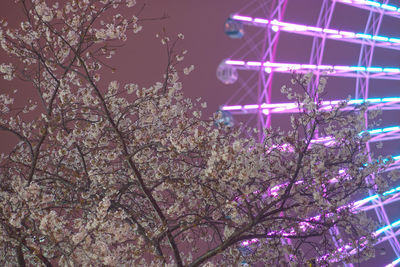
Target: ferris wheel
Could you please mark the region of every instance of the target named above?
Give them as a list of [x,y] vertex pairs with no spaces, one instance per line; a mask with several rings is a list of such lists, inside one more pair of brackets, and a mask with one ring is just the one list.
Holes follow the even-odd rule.
[[[233,125],[233,119],[245,118],[249,125],[256,124],[261,134],[263,128],[270,127],[274,117],[280,114],[298,112],[297,104],[274,100],[280,79],[285,82],[293,71],[297,73],[314,73],[314,78],[307,89],[313,91],[317,88],[320,75],[332,76],[336,86],[340,86],[341,80],[347,86],[351,85],[349,108],[360,103],[369,102],[369,109],[380,109],[398,121],[384,120],[382,124],[383,128],[373,128],[367,119],[365,129],[372,137],[367,146],[369,154],[374,142],[390,142],[400,139],[400,99],[393,91],[380,89],[400,85],[400,68],[378,64],[383,55],[400,55],[400,35],[394,36],[396,32],[387,35],[384,21],[400,21],[400,5],[391,4],[388,0],[375,1],[365,0],[330,0],[306,1],[274,0],[272,1],[254,0],[248,2],[243,8],[230,16],[225,23],[225,32],[231,39],[240,39],[239,48],[230,57],[223,59],[217,69],[217,77],[221,82],[236,88],[224,105],[220,107],[223,122],[228,125]],[[385,226],[376,230],[375,234],[378,238],[377,247],[385,248],[387,254],[384,258],[392,257],[391,262],[383,263],[386,267],[400,265],[400,185],[380,195],[372,193],[354,202],[357,210],[363,211],[373,211],[378,222]],[[297,39],[309,45],[307,52],[294,59],[290,59],[291,53],[282,53],[286,56],[279,56],[279,52],[298,48]],[[400,169],[400,147],[390,146],[394,162],[388,170]],[[345,45],[349,46],[352,56],[347,57],[345,62],[341,62],[334,49],[342,49]],[[314,5],[319,2],[317,6],[306,6],[300,11],[290,12],[291,6],[293,2]],[[321,102],[328,107],[347,97],[342,94],[338,98]],[[302,24],[301,15],[305,9],[307,13],[314,12],[314,17],[307,15]],[[314,142],[330,142],[322,137]],[[283,42],[290,40],[290,47],[285,46]],[[363,25],[352,25],[361,20]],[[347,249],[339,244],[337,249]],[[350,14],[357,14],[352,17],[345,17]]]

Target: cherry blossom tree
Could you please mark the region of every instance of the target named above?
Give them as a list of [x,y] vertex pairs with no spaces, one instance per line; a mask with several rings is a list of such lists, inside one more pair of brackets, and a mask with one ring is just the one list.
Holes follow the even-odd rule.
[[[1,155],[0,192],[0,265],[8,266],[235,266],[241,263],[262,263],[266,266],[300,265],[312,259],[322,265],[330,262],[370,256],[375,237],[370,233],[374,226],[363,213],[357,213],[349,201],[370,189],[385,190],[385,179],[380,174],[390,162],[380,159],[370,162],[365,148],[369,136],[360,134],[365,116],[365,106],[344,112],[346,101],[328,110],[321,108],[321,100],[315,101],[315,95],[286,87],[281,90],[298,103],[299,114],[291,119],[292,130],[286,132],[276,129],[265,129],[263,144],[252,138],[244,127],[226,127],[215,123],[219,116],[205,120],[200,112],[207,105],[184,97],[178,75],[192,71],[192,66],[182,69],[178,66],[186,52],[177,52],[176,45],[183,35],[172,38],[163,35],[159,37],[168,56],[167,66],[164,76],[150,88],[142,88],[136,83],[121,84],[114,80],[106,84],[101,75],[108,66],[107,62],[130,35],[141,31],[140,12],[143,7],[132,0],[68,0],[57,2],[40,0],[17,0],[17,6],[23,10],[25,16],[19,28],[11,29],[3,19],[1,25],[0,40],[3,50],[12,57],[12,63],[1,63],[0,72],[5,80],[25,80],[38,99],[27,101],[23,106],[15,105],[11,90],[3,89],[0,95],[0,129],[16,136],[20,141],[10,153]],[[306,88],[310,76],[294,76],[293,88]],[[346,244],[360,252],[355,254],[339,251],[335,243]],[[312,141],[317,134],[334,138],[329,145]],[[119,13],[127,8],[132,9],[130,17]],[[326,81],[322,78],[319,90],[321,94]]]

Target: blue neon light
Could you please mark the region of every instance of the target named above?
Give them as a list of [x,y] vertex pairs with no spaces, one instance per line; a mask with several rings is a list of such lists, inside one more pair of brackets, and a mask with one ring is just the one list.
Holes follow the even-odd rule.
[[382,5],[378,2],[366,0],[365,3],[372,6],[379,7]]
[[372,39],[372,35],[369,34],[357,33],[356,36],[357,37],[368,39]]
[[361,104],[366,102],[373,103],[381,103],[396,102],[400,102],[400,97],[392,97],[388,98],[370,98],[363,100],[365,99],[352,99],[348,101],[348,104],[352,105],[353,104]]
[[400,220],[398,220],[391,224],[381,228],[374,232],[378,235],[385,231],[397,226],[400,225]]
[[391,127],[387,127],[382,129],[382,132],[387,132],[400,130],[400,127],[398,126],[395,126]]
[[354,100],[349,100],[348,104],[359,104],[364,103],[364,100],[362,99],[352,99]]
[[382,131],[382,129],[375,129],[373,130],[372,130],[367,131],[371,134],[381,133]]

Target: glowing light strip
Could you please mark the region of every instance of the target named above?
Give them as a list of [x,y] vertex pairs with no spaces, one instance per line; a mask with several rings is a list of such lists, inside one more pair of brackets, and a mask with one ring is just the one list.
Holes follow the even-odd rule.
[[377,236],[386,231],[397,226],[400,226],[400,220],[398,220],[393,223],[387,226],[381,228],[374,232],[375,235]]
[[[359,201],[354,202],[351,209],[355,212],[357,212],[358,207],[368,202],[379,198],[379,195],[374,195],[363,199]],[[391,229],[395,227],[400,226],[400,220],[394,222],[387,226],[381,228],[372,233],[376,236],[380,236],[379,235],[387,230]],[[308,223],[317,220],[319,220],[321,216],[319,215],[309,218],[309,222],[308,221],[301,222],[300,228],[304,231],[309,227],[313,227]],[[278,196],[278,191],[283,187],[287,186],[289,183],[283,183],[285,184],[277,185],[270,189],[270,195],[274,197]],[[292,229],[290,233],[281,231],[277,232],[271,232],[266,235],[282,234],[282,236],[291,237],[289,236],[295,234],[295,231]],[[393,194],[400,191],[400,186],[390,190],[383,193],[383,196]],[[257,239],[253,239],[242,242],[243,247],[259,241]],[[351,248],[350,246],[346,245],[343,247],[338,249],[340,253],[340,251]],[[400,160],[400,154],[392,158],[396,160]],[[304,182],[300,180],[294,184],[300,184]],[[354,254],[355,250],[353,249],[349,254]],[[344,169],[338,172],[340,173],[344,173]],[[350,205],[345,206],[341,207],[340,206],[338,210],[345,207]],[[392,128],[396,128],[394,127],[386,127],[385,129]],[[258,194],[258,191],[254,192]],[[389,266],[394,266],[393,264]]]
[[[400,126],[392,126],[390,127],[382,128],[378,129],[368,130],[369,134],[373,135],[374,134],[378,134],[385,133],[389,132],[396,131],[400,130]],[[366,131],[362,131],[360,134],[360,135],[365,132]]]
[[[386,231],[395,227],[400,226],[400,220],[397,220],[397,221],[379,229],[373,233],[373,235],[378,236],[382,233]],[[343,252],[343,251],[348,249],[352,247],[350,245],[346,245],[336,250],[339,252]],[[394,266],[398,263],[400,262],[400,257],[399,259],[392,262],[391,264],[385,266]],[[350,255],[354,255],[357,251],[356,249],[352,249],[349,253]],[[367,242],[366,239],[364,242],[359,245],[364,246],[365,246]],[[323,258],[322,256],[321,258]]]
[[399,263],[400,263],[400,258],[397,259],[391,263],[385,266],[386,267],[393,267]]
[[[396,132],[400,130],[400,126],[393,126],[389,127],[376,129],[367,130],[368,133],[373,136],[373,135],[377,135],[385,133],[394,132]],[[311,140],[311,143],[326,143],[326,145],[333,144],[334,142],[334,137],[328,136],[324,137],[322,137],[315,139]],[[366,131],[363,131],[359,133],[359,137],[360,136]],[[400,137],[400,136],[398,137],[399,139]]]
[[259,67],[264,66],[267,72],[267,69],[273,69],[277,71],[300,70],[317,70],[315,69],[322,70],[332,71],[339,70],[337,71],[357,72],[361,71],[365,72],[378,73],[400,73],[400,68],[386,67],[374,67],[352,66],[328,65],[301,64],[295,63],[287,63],[271,62],[267,61],[267,62],[252,61],[230,60],[226,60],[224,64],[236,66],[253,67]]
[[[274,112],[281,112],[298,108],[298,103],[277,103],[267,104],[265,103],[261,105],[256,104],[244,105],[222,106],[222,110],[232,111],[241,110],[271,110]],[[376,104],[381,103],[400,102],[400,97],[391,97],[389,98],[379,98],[357,99],[349,100],[347,105],[356,105],[366,103]],[[322,107],[326,107],[336,105],[341,101],[339,100],[332,101],[322,101]],[[393,131],[389,128],[383,128],[382,131]],[[398,128],[395,129],[398,130]]]
[[246,22],[251,22],[255,23],[259,25],[268,25],[273,26],[274,31],[280,30],[288,32],[307,33],[305,32],[314,33],[326,33],[328,38],[339,39],[347,39],[372,40],[382,42],[388,42],[394,44],[400,44],[400,39],[383,36],[352,32],[333,29],[323,28],[292,23],[285,22],[276,20],[269,20],[261,18],[238,15],[234,15],[231,17],[235,20]]
[[350,4],[359,5],[367,7],[381,9],[385,11],[394,12],[395,12],[398,14],[400,14],[400,8],[393,5],[383,4],[379,2],[375,1],[365,0],[335,0],[346,4]]

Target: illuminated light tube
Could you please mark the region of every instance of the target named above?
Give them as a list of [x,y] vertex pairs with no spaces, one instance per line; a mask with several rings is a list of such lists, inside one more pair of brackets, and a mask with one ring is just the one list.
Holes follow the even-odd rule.
[[272,25],[272,30],[275,32],[279,31],[279,27],[275,25],[273,27]]
[[384,68],[383,71],[386,72],[400,72],[400,68]]
[[[357,208],[368,202],[379,198],[379,195],[373,195],[353,203],[353,211],[357,213]],[[389,225],[379,229],[373,233],[376,236],[380,235],[383,232],[396,226],[400,225],[400,220],[399,220]],[[272,187],[269,191],[270,196],[275,197],[278,195],[278,191],[283,187],[287,186],[289,184],[288,182]],[[384,191],[383,195],[388,195],[400,191],[400,187],[398,187],[385,192]],[[307,226],[310,227],[310,223],[305,222],[299,227],[304,231],[306,230]],[[284,234],[289,237],[291,234],[295,234],[294,229],[289,233],[287,233],[280,231],[279,234]],[[315,220],[319,220],[321,216],[318,215],[308,219],[311,221]],[[338,248],[340,250],[351,248],[347,245],[342,248]],[[340,175],[346,172],[343,170],[339,170]],[[271,232],[266,235],[275,234],[279,232]],[[296,184],[304,183],[301,180],[295,183]],[[400,160],[400,155],[393,157],[394,158],[399,158]],[[250,243],[244,243],[245,241],[241,245],[247,245]],[[348,206],[344,206],[339,208],[340,209]],[[337,178],[336,181],[332,181],[337,183]],[[259,193],[257,191],[253,193]],[[350,252],[351,254],[354,250]]]
[[331,65],[317,65],[317,69],[324,70],[334,69],[333,68],[333,66]]
[[347,37],[355,37],[356,35],[357,34],[353,32],[343,31],[339,31],[339,34],[343,35]]
[[317,65],[306,64],[302,64],[301,67],[301,68],[310,69],[316,69],[317,67]]
[[[374,232],[373,231],[373,235],[378,236],[382,233],[399,225],[400,225],[400,220],[397,221],[391,224],[381,228]],[[338,249],[337,251],[342,252],[343,250],[347,250],[352,247],[348,246],[350,245],[345,245]],[[400,262],[400,258],[398,262],[396,262],[397,260],[386,266],[396,266],[394,265]],[[348,253],[352,255],[356,253],[357,251],[358,250],[354,249],[348,252]],[[366,245],[366,241],[367,243],[366,239],[363,244],[360,245]],[[320,260],[322,258],[321,256]]]
[[254,18],[253,21],[257,23],[266,24],[268,24],[270,21],[266,19],[258,18]]
[[369,34],[357,33],[356,32],[356,37],[361,38],[368,39],[372,39],[373,37],[373,36]]
[[354,71],[364,71],[367,69],[365,67],[355,66],[351,66],[350,69]]
[[398,220],[391,224],[381,228],[374,232],[374,233],[376,236],[387,230],[388,230],[397,226],[400,225],[400,220]]
[[339,34],[339,31],[337,30],[327,29],[323,29],[324,34],[325,33],[334,34]]
[[350,100],[349,99],[348,104],[360,104],[364,103],[364,99],[352,99],[354,100]]
[[263,64],[260,62],[250,62],[250,61],[246,63],[246,65],[251,66],[260,66]]
[[383,70],[383,68],[379,67],[368,67],[365,69],[369,72],[382,72]]
[[244,104],[243,109],[258,109],[260,106],[256,104],[251,104],[249,105],[245,105]]
[[[298,107],[297,103],[274,103],[268,104],[264,103],[260,105],[252,104],[243,106],[239,105],[229,106],[223,106],[222,109],[225,110],[240,110],[245,109],[243,110],[251,109],[260,108],[264,110],[266,109],[270,109],[276,112],[281,111],[291,110]],[[381,103],[400,102],[400,97],[392,97],[390,98],[379,98],[357,99],[352,99],[348,101],[348,105],[356,105],[366,103],[373,103],[371,104]],[[335,100],[331,101],[322,101],[322,108],[329,106],[336,105],[342,100]],[[394,129],[400,129],[397,125]],[[387,131],[391,131],[390,127]]]
[[226,60],[225,63],[229,65],[242,66],[246,65],[249,66],[261,66],[267,67],[272,69],[270,70],[281,71],[296,70],[307,69],[330,70],[328,69],[343,71],[362,71],[373,72],[378,73],[376,72],[393,73],[400,73],[400,68],[384,67],[386,68],[380,67],[375,67],[353,66],[343,66],[321,65],[304,64],[290,63],[268,62],[249,61],[247,62],[239,60]]
[[400,97],[391,97],[387,98],[382,98],[382,102],[398,102],[400,101]]
[[261,24],[266,25],[273,25],[272,28],[275,31],[281,30],[289,32],[313,32],[326,33],[328,38],[334,38],[332,39],[343,38],[350,38],[371,39],[377,41],[385,42],[400,43],[400,38],[393,38],[382,36],[368,34],[362,33],[358,33],[346,31],[342,31],[334,29],[316,27],[298,24],[279,21],[275,19],[271,21],[270,20],[257,17],[253,18],[248,16],[235,15],[231,17],[236,20],[247,22],[252,22]]
[[393,267],[400,263],[400,258],[397,259],[391,263],[385,266],[386,267]]
[[388,37],[380,36],[373,36],[372,38],[373,40],[382,41],[387,41],[390,39]]
[[373,7],[379,9],[380,9],[383,11],[387,11],[396,12],[396,11],[400,13],[400,8],[397,7],[393,5],[383,4],[380,3],[376,1],[362,0],[338,0],[336,1],[341,2],[347,4],[352,4],[359,5],[367,7]]
[[382,129],[376,129],[368,131],[371,135],[372,134],[381,133],[382,131]]
[[318,27],[308,26],[306,26],[306,29],[310,31],[321,32],[323,31],[323,29]]
[[236,105],[234,106],[226,106],[222,107],[222,110],[229,110],[227,111],[232,110],[241,110],[242,108],[242,106],[240,105]]
[[263,103],[261,106],[262,109],[275,108],[285,106],[291,106],[296,107],[298,106],[297,103],[274,103],[266,104],[268,103]]
[[337,70],[351,70],[351,67],[349,66],[334,66],[334,69]]
[[236,20],[246,21],[251,22],[253,19],[251,17],[239,15],[234,15],[232,18]]
[[245,65],[245,61],[233,60],[226,60],[225,63],[229,65]]
[[397,7],[392,5],[382,4],[381,3],[381,8],[388,10],[395,11],[397,11]]
[[381,103],[382,101],[382,99],[380,98],[369,98],[364,102],[375,103]]
[[376,7],[381,7],[381,3],[373,1],[365,0],[364,2],[368,5]]
[[396,131],[400,130],[400,127],[398,126],[394,126],[392,127],[387,127],[382,129],[382,132],[387,132]]
[[275,19],[276,20],[271,21],[270,24],[278,26],[287,27],[292,27],[297,25],[298,24],[294,24],[285,22],[279,21]]

